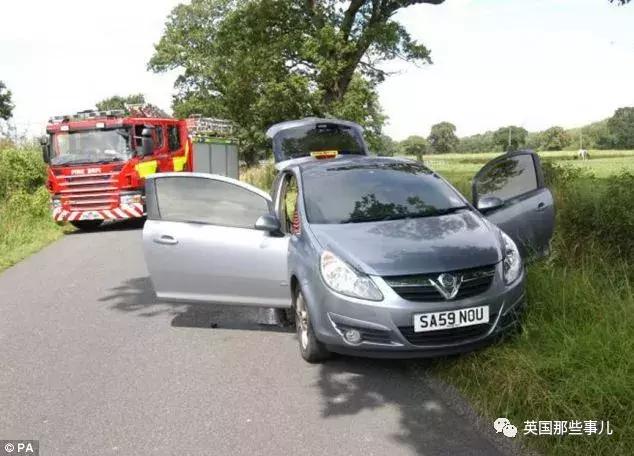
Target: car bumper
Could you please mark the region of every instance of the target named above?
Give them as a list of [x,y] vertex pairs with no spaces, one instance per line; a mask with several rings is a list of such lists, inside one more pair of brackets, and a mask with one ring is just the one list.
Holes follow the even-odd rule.
[[[406,300],[397,295],[381,278],[373,277],[384,297],[383,301],[375,302],[346,297],[330,290],[318,276],[309,282],[302,284],[302,290],[309,305],[311,320],[317,337],[330,351],[358,356],[393,358],[433,357],[468,352],[492,343],[519,324],[526,300],[525,295],[524,274],[509,286],[503,283],[501,264],[498,264],[493,282],[488,290],[478,295],[463,299],[438,302],[415,302]],[[449,329],[442,332],[418,333],[413,332],[414,314],[461,309],[486,305],[489,309],[489,324]],[[362,342],[352,345],[344,339],[343,334],[347,329],[356,329],[362,334]]]

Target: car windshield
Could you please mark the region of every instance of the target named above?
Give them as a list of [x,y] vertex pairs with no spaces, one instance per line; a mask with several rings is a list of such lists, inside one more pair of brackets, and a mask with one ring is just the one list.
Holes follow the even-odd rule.
[[300,126],[283,130],[276,135],[274,141],[274,150],[281,152],[281,160],[302,157],[321,152],[330,152],[335,151],[339,154],[365,154],[363,141],[358,131],[351,127],[339,124],[320,123],[311,125]]
[[464,201],[456,191],[425,166],[414,163],[384,161],[369,163],[352,163],[340,166],[310,168],[302,173],[305,205],[309,222],[316,224],[331,224],[356,223],[425,217],[446,214],[467,208]]
[[113,129],[87,130],[55,133],[52,138],[53,152],[50,164],[56,165],[89,163],[105,163],[115,161],[124,161],[130,158],[132,152],[130,148],[129,129],[125,128],[117,128]]

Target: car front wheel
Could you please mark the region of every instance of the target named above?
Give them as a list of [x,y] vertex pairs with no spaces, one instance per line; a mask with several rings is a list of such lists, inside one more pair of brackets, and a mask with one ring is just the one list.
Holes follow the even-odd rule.
[[307,306],[301,290],[298,290],[295,302],[295,322],[300,351],[302,358],[310,363],[318,363],[330,358],[330,353],[320,341],[318,341],[313,330]]

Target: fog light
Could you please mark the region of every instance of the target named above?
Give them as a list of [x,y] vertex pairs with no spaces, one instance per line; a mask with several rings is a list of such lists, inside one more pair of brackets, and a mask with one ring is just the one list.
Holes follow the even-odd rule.
[[347,329],[344,333],[344,337],[346,341],[353,344],[357,344],[361,342],[362,339],[361,334],[358,330],[354,329]]

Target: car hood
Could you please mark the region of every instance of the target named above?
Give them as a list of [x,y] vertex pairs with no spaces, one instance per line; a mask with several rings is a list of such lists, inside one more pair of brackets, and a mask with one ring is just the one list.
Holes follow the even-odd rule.
[[387,276],[431,273],[464,269],[493,264],[502,260],[498,230],[477,214],[469,210],[458,213],[441,216],[377,222],[340,224],[314,224],[309,227],[323,248],[331,251],[361,271],[371,275]]

